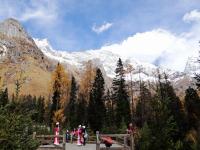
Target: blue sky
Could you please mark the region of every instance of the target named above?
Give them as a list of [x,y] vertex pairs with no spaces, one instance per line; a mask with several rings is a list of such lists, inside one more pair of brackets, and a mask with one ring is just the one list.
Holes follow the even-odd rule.
[[[38,38],[47,38],[55,49],[72,51],[77,50],[95,49],[99,48],[103,45],[119,42],[132,35],[138,32],[143,32],[157,28],[163,28],[178,33],[188,30],[188,24],[183,23],[182,16],[187,12],[191,10],[200,8],[200,2],[197,0],[80,0],[27,0],[0,0],[1,6],[6,11],[0,11],[0,19],[2,20],[8,17],[13,17],[20,20],[31,36]],[[110,22],[112,25],[109,29],[99,33],[94,32],[92,28],[95,24],[97,27]],[[33,10],[42,12],[42,15],[28,16]],[[22,17],[27,14],[26,18]]]
[[[176,38],[180,38],[180,35],[186,33],[188,34],[194,31],[196,31],[197,21],[188,19],[184,20],[183,18],[186,14],[196,10],[199,14],[200,6],[200,0],[0,0],[0,22],[7,18],[12,17],[18,19],[25,27],[28,32],[32,37],[42,39],[46,37],[54,49],[72,51],[81,51],[89,49],[100,49],[106,45],[119,44],[131,37],[133,37],[139,33],[143,33],[155,31],[163,31],[162,34],[168,33]],[[150,58],[149,62],[161,62],[157,59],[163,57],[159,51],[159,55],[152,60]],[[142,61],[146,59],[145,56]],[[186,40],[185,36],[183,40]],[[166,47],[162,48],[166,50]],[[149,54],[148,57],[152,57]],[[136,58],[140,60],[140,57]]]

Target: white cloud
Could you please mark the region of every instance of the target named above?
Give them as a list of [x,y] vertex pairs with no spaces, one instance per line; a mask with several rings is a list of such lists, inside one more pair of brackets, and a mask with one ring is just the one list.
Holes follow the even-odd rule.
[[49,22],[54,20],[55,18],[56,20],[57,15],[56,17],[56,12],[55,14],[53,13],[48,13],[48,12],[41,9],[37,9],[39,10],[30,10],[26,12],[21,16],[19,18],[20,21],[27,21],[33,19],[40,20],[44,22]]
[[12,5],[10,1],[2,1],[3,4],[0,7],[0,18],[8,18],[12,17],[18,19],[19,21],[23,21],[36,20],[40,23],[49,23],[54,21],[58,16],[58,5],[56,1],[54,0],[44,0],[40,2],[33,0],[32,0],[28,2],[24,1],[21,1],[18,3],[13,2]]
[[178,35],[167,30],[161,29],[156,29],[149,31],[133,35],[120,43],[114,44],[107,46],[103,46],[100,50],[106,50],[111,51],[118,54],[124,58],[132,58],[137,59],[141,61],[152,63],[158,63],[158,65],[172,69],[176,70],[183,71],[187,60],[189,56],[198,56],[198,52],[199,48],[198,42],[200,39],[200,24],[196,22],[198,17],[197,18],[199,12],[196,10],[194,10],[184,16],[183,19],[184,21],[189,20],[195,20],[194,24],[192,24],[190,31],[185,33],[182,33]]
[[112,27],[113,24],[108,22],[106,23],[102,24],[104,25],[99,26],[93,25],[92,30],[97,33],[98,33],[98,34],[103,32],[107,30]]
[[183,18],[184,21],[188,22],[197,21],[195,22],[200,22],[200,11],[196,10],[194,10],[190,12],[185,14]]

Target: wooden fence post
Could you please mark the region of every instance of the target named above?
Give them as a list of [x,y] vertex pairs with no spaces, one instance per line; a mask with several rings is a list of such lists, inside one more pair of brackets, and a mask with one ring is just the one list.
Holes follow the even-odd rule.
[[99,135],[99,131],[96,131],[96,150],[100,150],[100,142]]
[[135,148],[134,138],[134,134],[132,134],[134,133],[130,134],[130,144],[131,150],[134,150]]
[[37,139],[36,138],[36,132],[33,132],[33,140]]
[[63,133],[63,150],[65,150],[66,146],[66,137],[64,131]]
[[127,138],[128,137],[124,136],[124,147],[127,147]]

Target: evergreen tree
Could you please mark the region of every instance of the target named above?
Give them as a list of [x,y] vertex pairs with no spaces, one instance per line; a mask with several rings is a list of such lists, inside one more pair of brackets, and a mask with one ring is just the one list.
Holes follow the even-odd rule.
[[76,115],[77,123],[80,124],[84,125],[82,124],[86,125],[88,124],[87,119],[88,121],[87,117],[88,119],[87,114],[87,108],[88,110],[87,105],[87,103],[85,99],[84,95],[80,94],[78,98],[77,108],[76,113],[77,117]]
[[8,95],[8,91],[7,87],[4,91],[0,91],[0,106],[4,106],[9,102]]
[[45,108],[45,101],[44,97],[42,97],[40,96],[37,101],[37,108],[38,114],[37,119],[38,117],[37,121],[40,123],[43,123],[44,122]]
[[94,132],[102,130],[103,125],[105,120],[105,113],[104,96],[104,79],[101,70],[98,68],[96,71],[96,75],[91,92],[90,93],[90,99],[88,109],[88,118],[89,124],[91,128]]
[[0,108],[0,135],[1,139],[5,139],[2,141],[0,141],[0,149],[7,150],[36,150],[39,144],[37,141],[32,138],[33,130],[33,123],[30,116],[31,114],[30,112],[25,115],[24,114],[21,109],[19,109],[20,106],[19,105],[15,103],[12,103]]
[[186,109],[189,122],[190,129],[194,128],[194,129],[198,130],[198,128],[200,125],[200,99],[197,93],[197,91],[190,87],[186,90],[185,101],[185,107]]
[[173,141],[172,138],[174,134],[177,130],[177,126],[173,116],[170,115],[171,113],[169,109],[168,108],[168,100],[167,98],[164,102],[159,96],[160,95],[156,95],[152,100],[151,104],[152,110],[152,114],[151,112],[152,117],[153,118],[149,121],[145,123],[141,131],[141,137],[139,141],[139,147],[143,150],[151,150],[160,149],[164,150],[175,149],[176,145],[176,142]]
[[105,97],[106,114],[105,121],[105,129],[106,131],[104,132],[111,132],[115,130],[114,128],[115,128],[114,111],[113,101],[111,96],[112,96],[110,92],[110,90],[107,90]]
[[76,120],[77,115],[76,117],[77,105],[77,90],[78,90],[76,81],[74,77],[73,75],[72,77],[71,84],[70,99],[68,106],[68,108],[65,108],[69,110],[69,114],[67,115],[66,113],[66,116],[68,116],[69,122],[71,129],[76,128],[74,127],[78,126],[77,119]]
[[129,121],[130,122],[131,115],[130,114],[130,107],[129,98],[127,90],[127,87],[125,81],[124,69],[123,64],[120,58],[119,59],[117,63],[117,67],[115,71],[116,75],[114,79],[113,80],[112,86],[113,92],[113,98],[116,104],[116,124],[119,128],[123,120],[127,125]]
[[151,108],[150,104],[152,99],[151,93],[147,87],[146,86],[144,82],[142,82],[140,86],[140,94],[138,103],[136,109],[136,118],[138,119],[136,119],[139,126],[142,127],[146,121],[148,121],[149,118],[150,120],[150,116],[149,116],[151,113],[150,114]]
[[165,73],[164,76],[164,82],[161,82],[161,77],[159,80],[159,89],[158,89],[160,96],[163,102],[164,101],[168,100],[168,108],[170,111],[170,115],[173,116],[178,127],[177,133],[176,131],[174,134],[174,135],[173,139],[177,141],[177,140],[181,140],[185,138],[185,134],[187,130],[188,126],[186,118],[186,115],[184,111],[184,107],[179,98],[176,94],[173,87],[168,79],[167,75]]

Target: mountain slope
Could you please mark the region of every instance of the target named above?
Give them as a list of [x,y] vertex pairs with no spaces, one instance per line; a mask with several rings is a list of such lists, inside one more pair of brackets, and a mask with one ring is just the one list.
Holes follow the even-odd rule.
[[[48,95],[48,84],[47,84],[50,80],[50,74],[49,70],[51,69],[51,65],[39,48],[37,46],[34,41],[27,33],[18,21],[13,19],[8,19],[0,23],[0,76],[2,76],[4,80],[4,84],[8,87],[10,94],[15,92],[15,81],[20,78],[20,74],[24,75],[23,76],[24,82],[21,90],[21,94],[25,94],[29,93],[36,96],[43,95]],[[40,89],[47,89],[43,90]]]
[[[83,65],[83,63],[92,60],[93,63],[97,66],[103,67],[106,73],[106,75],[112,78],[115,76],[115,72],[116,64],[120,56],[110,51],[102,50],[90,50],[82,52],[72,52],[70,53],[66,51],[59,51],[53,50],[53,49],[46,39],[41,40],[35,39],[34,39],[37,45],[41,50],[47,57],[65,64],[66,63],[70,64],[78,68],[79,70]],[[132,71],[134,80],[139,80],[139,76],[144,80],[154,80],[156,74],[158,70],[162,73],[162,72],[166,72],[171,80],[175,80],[178,77],[184,75],[184,73],[175,71],[168,69],[160,68],[152,64],[141,62],[133,58],[122,58],[125,68],[129,65],[131,65],[132,66],[134,70]]]
[[[41,40],[37,39],[32,39],[24,29],[22,25],[16,20],[12,19],[8,19],[1,23],[0,24],[0,76],[4,77],[4,81],[11,93],[15,93],[15,82],[21,71],[26,78],[22,88],[22,94],[26,94],[29,93],[36,96],[43,95],[48,96],[48,88],[51,77],[51,72],[56,64],[60,62],[64,65],[68,73],[73,74],[79,80],[85,65],[88,61],[92,62],[94,66],[101,68],[103,73],[108,87],[111,85],[112,79],[115,75],[116,64],[120,56],[110,51],[104,50],[90,50],[82,52],[74,52],[60,51],[54,50],[46,39]],[[199,72],[200,67],[196,60],[198,58],[189,58],[186,67],[185,72],[179,72],[164,68],[161,68],[152,64],[141,62],[133,58],[127,58],[121,57],[123,61],[126,70],[132,66],[131,73],[133,81],[138,82],[141,78],[141,80],[146,81],[155,82],[158,71],[158,69],[160,73],[166,73],[174,86],[178,91],[184,91],[189,85],[193,85],[194,83],[193,77],[195,72]],[[127,80],[130,80],[130,74],[127,70],[126,74]]]
[[[106,86],[111,86],[112,79],[115,75],[115,71],[117,60],[118,60],[120,56],[110,51],[102,50],[90,50],[82,52],[74,52],[60,51],[54,50],[46,39],[41,40],[37,39],[34,39],[35,42],[44,54],[46,56],[52,60],[58,62],[60,62],[66,65],[67,64],[71,66],[66,67],[70,70],[77,70],[74,72],[78,72],[78,77],[79,75],[83,69],[84,63],[90,60],[95,66],[100,67],[103,71],[108,85]],[[184,95],[184,91],[189,87],[187,86],[195,86],[194,73],[195,73],[199,72],[200,68],[200,64],[197,62],[197,58],[192,57],[188,59],[188,60],[185,71],[183,72],[176,71],[165,68],[161,68],[152,64],[142,62],[138,61],[133,58],[122,58],[125,68],[126,71],[130,64],[133,68],[132,73],[131,71],[133,81],[136,82],[140,80],[140,79],[144,81],[157,82],[157,77],[158,69],[160,73],[166,73],[168,76],[178,94],[178,95],[182,96]],[[132,79],[129,73],[126,74],[127,80],[128,80]]]

